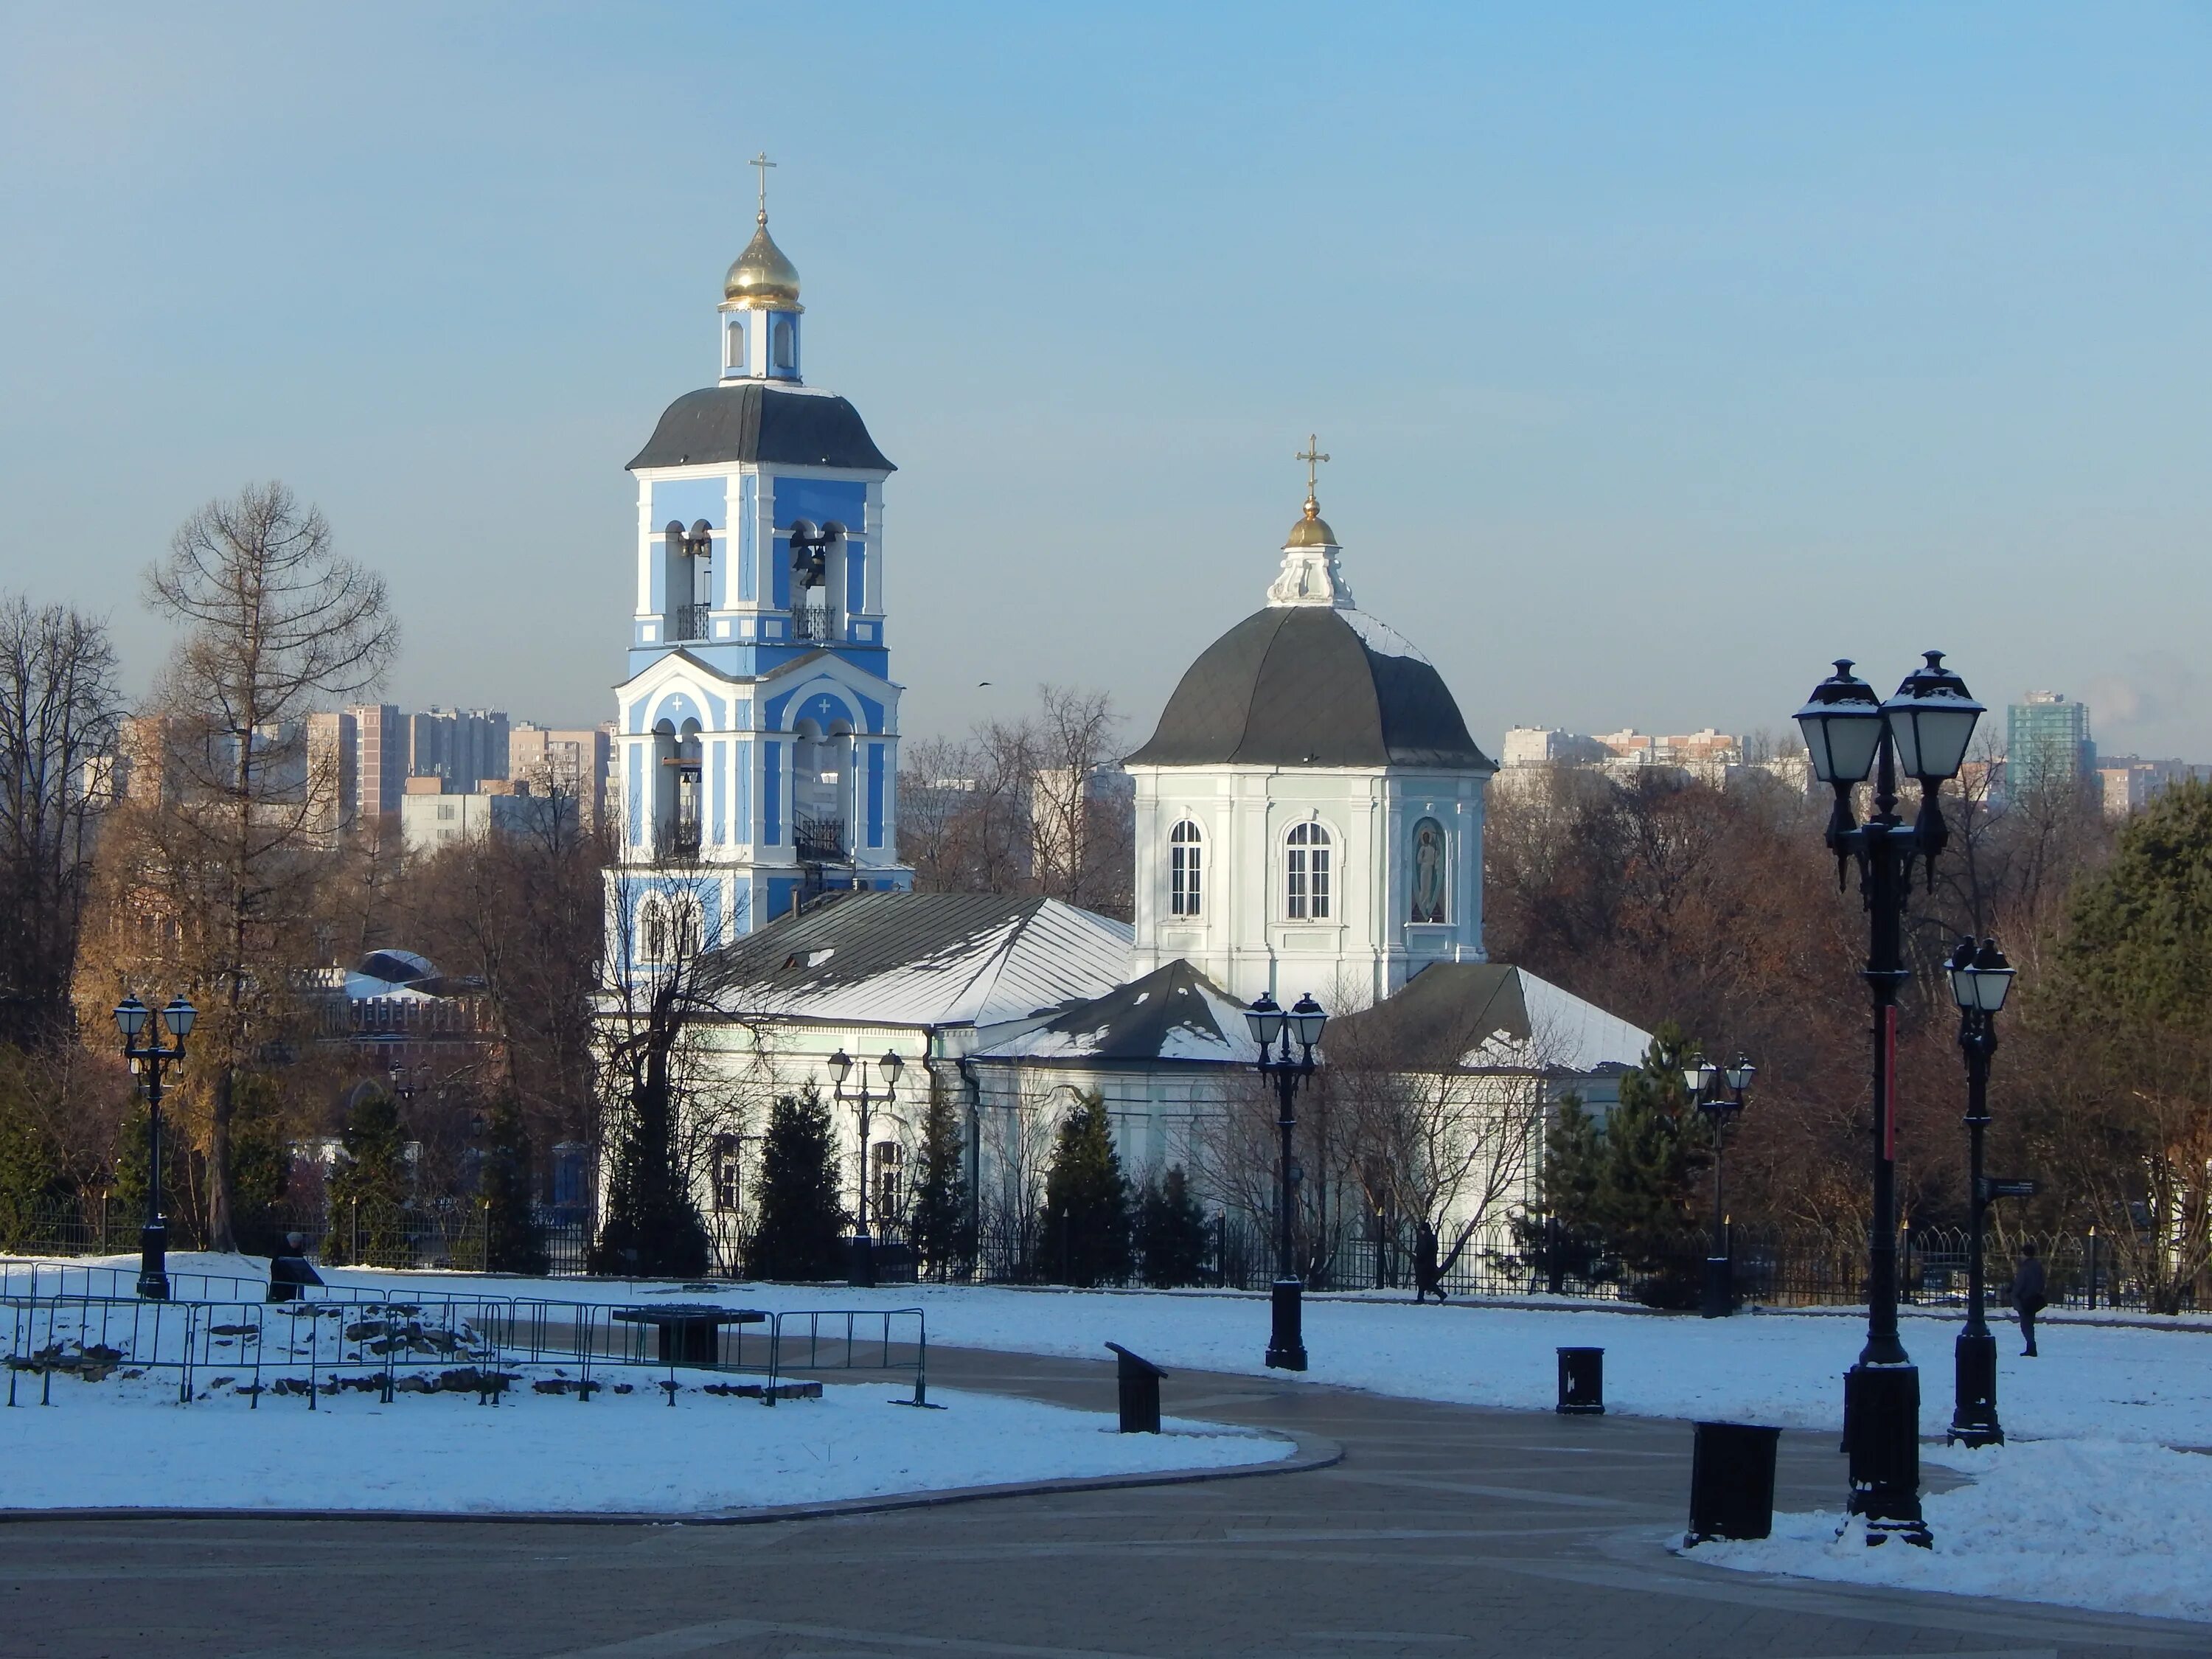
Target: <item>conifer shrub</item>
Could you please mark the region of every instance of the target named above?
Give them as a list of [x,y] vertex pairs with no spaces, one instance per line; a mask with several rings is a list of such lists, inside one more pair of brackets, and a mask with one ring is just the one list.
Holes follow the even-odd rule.
[[1163,1288],[1196,1285],[1203,1282],[1209,1232],[1204,1211],[1190,1193],[1184,1171],[1179,1165],[1170,1167],[1157,1183],[1147,1181],[1137,1212],[1135,1241],[1139,1272],[1146,1285]]
[[1096,1092],[1081,1098],[1059,1126],[1047,1174],[1039,1247],[1044,1275],[1052,1281],[1081,1286],[1122,1283],[1129,1275],[1132,1255],[1132,1219],[1129,1185],[1116,1152],[1103,1099]]
[[845,1230],[848,1219],[842,1197],[842,1172],[829,1106],[811,1082],[800,1093],[780,1097],[771,1109],[761,1167],[759,1219],[748,1256],[748,1272],[760,1279],[814,1280],[843,1277],[846,1267]]

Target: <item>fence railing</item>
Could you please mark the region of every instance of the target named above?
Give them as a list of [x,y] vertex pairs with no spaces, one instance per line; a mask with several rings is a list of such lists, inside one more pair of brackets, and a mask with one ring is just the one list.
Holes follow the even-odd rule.
[[[921,1309],[787,1310],[763,1314],[764,1336],[736,1323],[714,1329],[711,1342],[678,1340],[612,1305],[531,1297],[348,1296],[337,1286],[289,1302],[225,1297],[158,1302],[114,1294],[0,1292],[0,1332],[5,1333],[6,1406],[20,1406],[25,1381],[35,1378],[40,1404],[52,1404],[55,1376],[104,1382],[112,1376],[173,1376],[180,1405],[225,1387],[257,1410],[262,1395],[301,1396],[307,1407],[345,1391],[374,1392],[386,1404],[401,1393],[471,1393],[486,1404],[526,1380],[536,1392],[589,1400],[605,1383],[592,1371],[665,1369],[672,1405],[679,1369],[760,1375],[761,1382],[705,1386],[774,1404],[828,1373],[871,1372],[912,1377],[912,1405],[927,1404],[925,1317]],[[684,1308],[652,1310],[681,1319]]]

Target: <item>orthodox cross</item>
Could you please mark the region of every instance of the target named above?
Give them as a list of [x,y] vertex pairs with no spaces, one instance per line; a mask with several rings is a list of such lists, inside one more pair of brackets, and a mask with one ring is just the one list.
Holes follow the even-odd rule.
[[765,176],[767,170],[778,165],[769,159],[763,150],[748,163],[758,170],[759,180],[759,214],[761,222],[764,223],[766,220],[765,200],[766,180]]
[[1330,461],[1330,455],[1317,451],[1317,435],[1310,434],[1308,447],[1294,455],[1294,459],[1306,462],[1309,469],[1309,498],[1315,496],[1317,480],[1316,465]]

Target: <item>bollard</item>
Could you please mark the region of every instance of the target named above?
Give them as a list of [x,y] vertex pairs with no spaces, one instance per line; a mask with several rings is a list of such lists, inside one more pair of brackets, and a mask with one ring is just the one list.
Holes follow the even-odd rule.
[[1602,1378],[1603,1348],[1595,1347],[1562,1347],[1558,1348],[1559,1381],[1558,1413],[1604,1415]]
[[1115,1342],[1105,1344],[1118,1358],[1119,1411],[1119,1432],[1158,1434],[1161,1431],[1160,1382],[1169,1373]]
[[1771,1526],[1778,1428],[1730,1423],[1701,1422],[1696,1423],[1689,1528],[1684,1541],[1686,1547],[1711,1540],[1759,1540],[1770,1536]]

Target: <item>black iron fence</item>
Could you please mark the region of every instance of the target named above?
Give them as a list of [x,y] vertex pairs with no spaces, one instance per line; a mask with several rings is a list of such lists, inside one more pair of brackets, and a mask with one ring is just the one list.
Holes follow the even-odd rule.
[[[455,1199],[395,1206],[335,1201],[325,1209],[277,1208],[246,1217],[239,1227],[241,1246],[254,1254],[274,1254],[289,1233],[301,1235],[305,1253],[332,1265],[477,1272],[505,1266],[488,1259],[488,1208],[477,1199]],[[0,1253],[61,1256],[135,1253],[144,1216],[136,1206],[105,1200],[0,1205]],[[584,1274],[591,1241],[590,1211],[582,1205],[533,1206],[532,1235],[551,1276]],[[168,1246],[173,1251],[205,1249],[205,1242],[189,1218],[168,1217]]]

